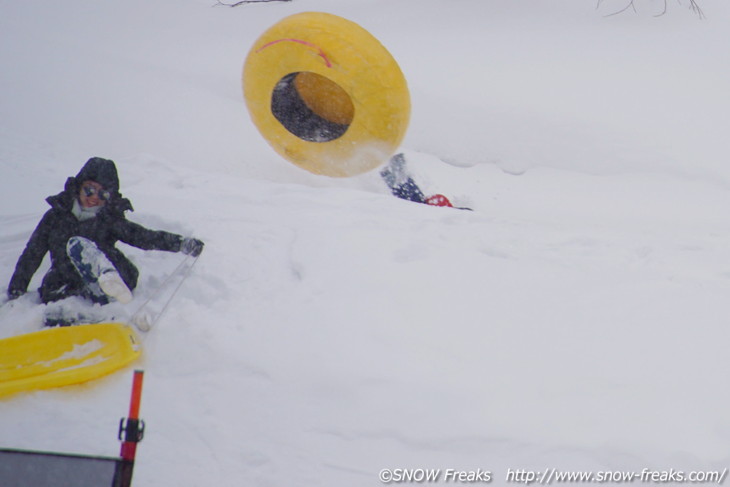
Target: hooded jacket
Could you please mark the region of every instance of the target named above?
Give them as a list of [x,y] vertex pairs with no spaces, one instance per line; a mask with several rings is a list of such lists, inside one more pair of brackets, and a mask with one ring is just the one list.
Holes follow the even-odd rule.
[[[115,246],[118,241],[146,250],[180,251],[183,236],[169,232],[151,230],[126,219],[125,211],[133,211],[131,203],[119,193],[119,180],[114,162],[106,159],[92,157],[76,176],[68,178],[63,191],[46,199],[51,208],[44,215],[31,236],[17,263],[8,288],[8,293],[15,296],[25,293],[33,276],[42,262],[45,255],[50,252],[51,267],[44,277],[39,292],[44,303],[83,293],[84,284],[67,255],[66,246],[70,236],[81,236],[93,241],[114,265],[130,290],[136,287],[139,272],[129,259]],[[72,212],[74,202],[78,197],[82,183],[89,180],[97,182],[109,193],[107,201],[94,218],[80,221]]]

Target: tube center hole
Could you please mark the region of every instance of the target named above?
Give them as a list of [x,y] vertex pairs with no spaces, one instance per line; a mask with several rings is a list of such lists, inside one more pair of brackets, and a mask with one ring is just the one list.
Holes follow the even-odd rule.
[[337,139],[346,133],[354,117],[354,106],[350,97],[344,89],[326,77],[310,72],[295,72],[284,76],[277,84],[272,93],[271,106],[272,113],[279,122],[292,134],[304,140],[314,142],[327,142]]

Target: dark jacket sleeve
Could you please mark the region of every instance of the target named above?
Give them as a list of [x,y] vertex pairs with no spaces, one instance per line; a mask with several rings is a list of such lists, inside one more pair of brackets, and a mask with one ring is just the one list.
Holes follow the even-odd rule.
[[136,223],[123,219],[119,219],[116,225],[116,231],[118,239],[125,243],[144,250],[159,250],[176,252],[180,251],[181,244],[183,239],[181,235],[164,231],[154,230],[148,229]]
[[51,226],[50,222],[53,210],[49,210],[43,217],[37,226],[30,238],[16,265],[15,271],[11,279],[8,289],[9,294],[13,294],[18,295],[26,292],[30,281],[42,262],[44,257],[49,250],[48,245],[48,236]]

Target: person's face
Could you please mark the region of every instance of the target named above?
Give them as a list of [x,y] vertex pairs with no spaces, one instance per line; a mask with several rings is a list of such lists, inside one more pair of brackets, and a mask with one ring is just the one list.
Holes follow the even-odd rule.
[[95,181],[86,181],[82,183],[79,195],[79,202],[83,208],[90,208],[99,206],[103,206],[106,202],[106,200],[102,198],[103,186]]

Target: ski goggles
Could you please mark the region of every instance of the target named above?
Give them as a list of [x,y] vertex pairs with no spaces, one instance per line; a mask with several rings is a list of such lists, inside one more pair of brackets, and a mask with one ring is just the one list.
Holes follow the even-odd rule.
[[110,197],[110,192],[103,189],[98,189],[93,186],[89,185],[85,185],[81,188],[84,193],[86,197],[91,197],[98,194],[99,199],[107,201]]

